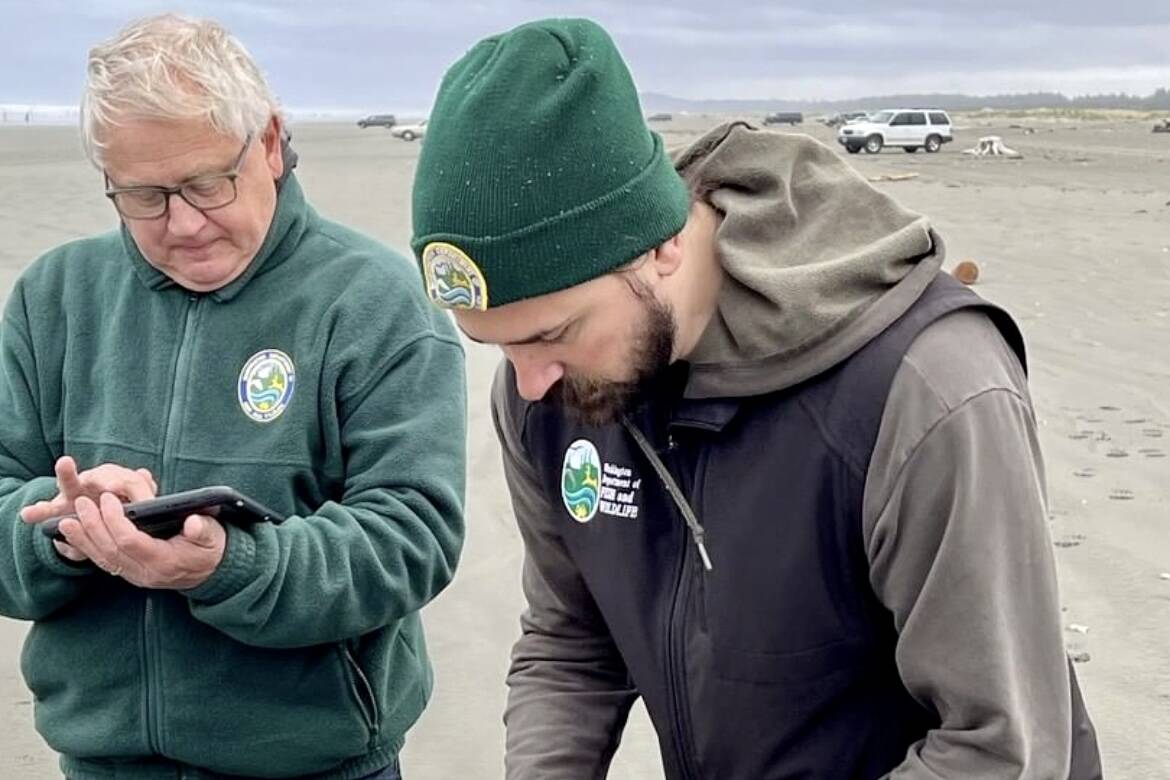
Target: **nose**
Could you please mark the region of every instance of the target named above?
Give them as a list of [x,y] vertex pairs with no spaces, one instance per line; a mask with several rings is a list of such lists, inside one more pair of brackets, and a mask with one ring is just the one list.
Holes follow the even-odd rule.
[[176,193],[170,196],[168,207],[168,231],[175,236],[186,237],[195,235],[207,222],[206,216],[199,210],[193,207]]
[[529,401],[540,401],[552,386],[564,376],[564,366],[559,362],[542,357],[529,348],[520,347],[504,348],[505,355],[516,371],[517,389],[522,398]]

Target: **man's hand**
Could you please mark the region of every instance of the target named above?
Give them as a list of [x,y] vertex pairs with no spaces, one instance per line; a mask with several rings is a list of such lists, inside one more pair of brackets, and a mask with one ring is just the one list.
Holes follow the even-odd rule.
[[56,460],[55,469],[59,493],[51,500],[37,502],[21,509],[21,518],[27,523],[39,523],[51,518],[75,513],[74,503],[80,496],[87,496],[96,503],[102,493],[111,493],[128,502],[153,498],[157,492],[157,485],[150,471],[146,469],[133,470],[119,465],[108,463],[79,473],[73,457],[65,456]]
[[[57,459],[54,467],[58,484],[58,495],[51,500],[38,502],[21,509],[21,518],[25,523],[36,524],[52,518],[75,513],[75,501],[85,495],[96,503],[103,493],[112,493],[122,501],[129,502],[153,498],[157,493],[157,484],[149,470],[145,469],[132,470],[122,466],[108,463],[79,473],[74,458],[67,456]],[[75,562],[85,561],[87,556],[65,543],[54,540],[54,546],[62,557]]]
[[121,577],[134,585],[145,588],[183,590],[193,588],[206,582],[222,560],[226,546],[226,530],[216,519],[202,515],[191,515],[185,521],[182,533],[169,539],[157,539],[141,531],[124,515],[122,503],[116,495],[104,492],[97,503],[85,495],[75,501],[76,518],[64,519],[58,527],[72,549],[112,575]]

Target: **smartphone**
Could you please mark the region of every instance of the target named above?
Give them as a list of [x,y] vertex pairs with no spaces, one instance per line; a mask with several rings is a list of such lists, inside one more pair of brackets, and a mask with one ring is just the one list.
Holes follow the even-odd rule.
[[[248,525],[261,522],[281,522],[285,518],[229,486],[210,486],[125,504],[123,510],[127,518],[146,533],[157,538],[168,538],[180,533],[186,518],[193,514],[204,514],[233,525]],[[61,521],[75,514],[48,519],[38,525],[43,533],[59,541],[66,541],[57,528]]]

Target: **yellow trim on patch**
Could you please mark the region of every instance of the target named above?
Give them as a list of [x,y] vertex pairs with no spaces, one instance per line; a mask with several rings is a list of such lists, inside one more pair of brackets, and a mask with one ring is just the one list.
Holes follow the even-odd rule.
[[437,305],[445,308],[485,311],[489,305],[487,282],[478,265],[460,248],[447,242],[432,242],[427,244],[422,253],[422,264],[428,297]]

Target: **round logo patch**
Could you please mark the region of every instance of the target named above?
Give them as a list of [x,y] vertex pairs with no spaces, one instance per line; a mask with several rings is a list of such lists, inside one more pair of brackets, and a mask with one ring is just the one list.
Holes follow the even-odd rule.
[[452,244],[441,242],[432,242],[425,247],[422,254],[422,263],[428,295],[435,304],[446,308],[484,310],[488,309],[488,292],[486,282],[481,271],[468,255]]
[[241,407],[247,416],[257,422],[268,423],[280,416],[287,407],[293,396],[295,381],[295,365],[286,353],[274,349],[267,349],[256,353],[248,360],[241,371],[238,382],[238,396]]
[[566,451],[562,471],[562,496],[565,507],[571,516],[580,523],[586,523],[594,517],[598,509],[601,462],[597,449],[589,440],[580,439],[573,442]]

